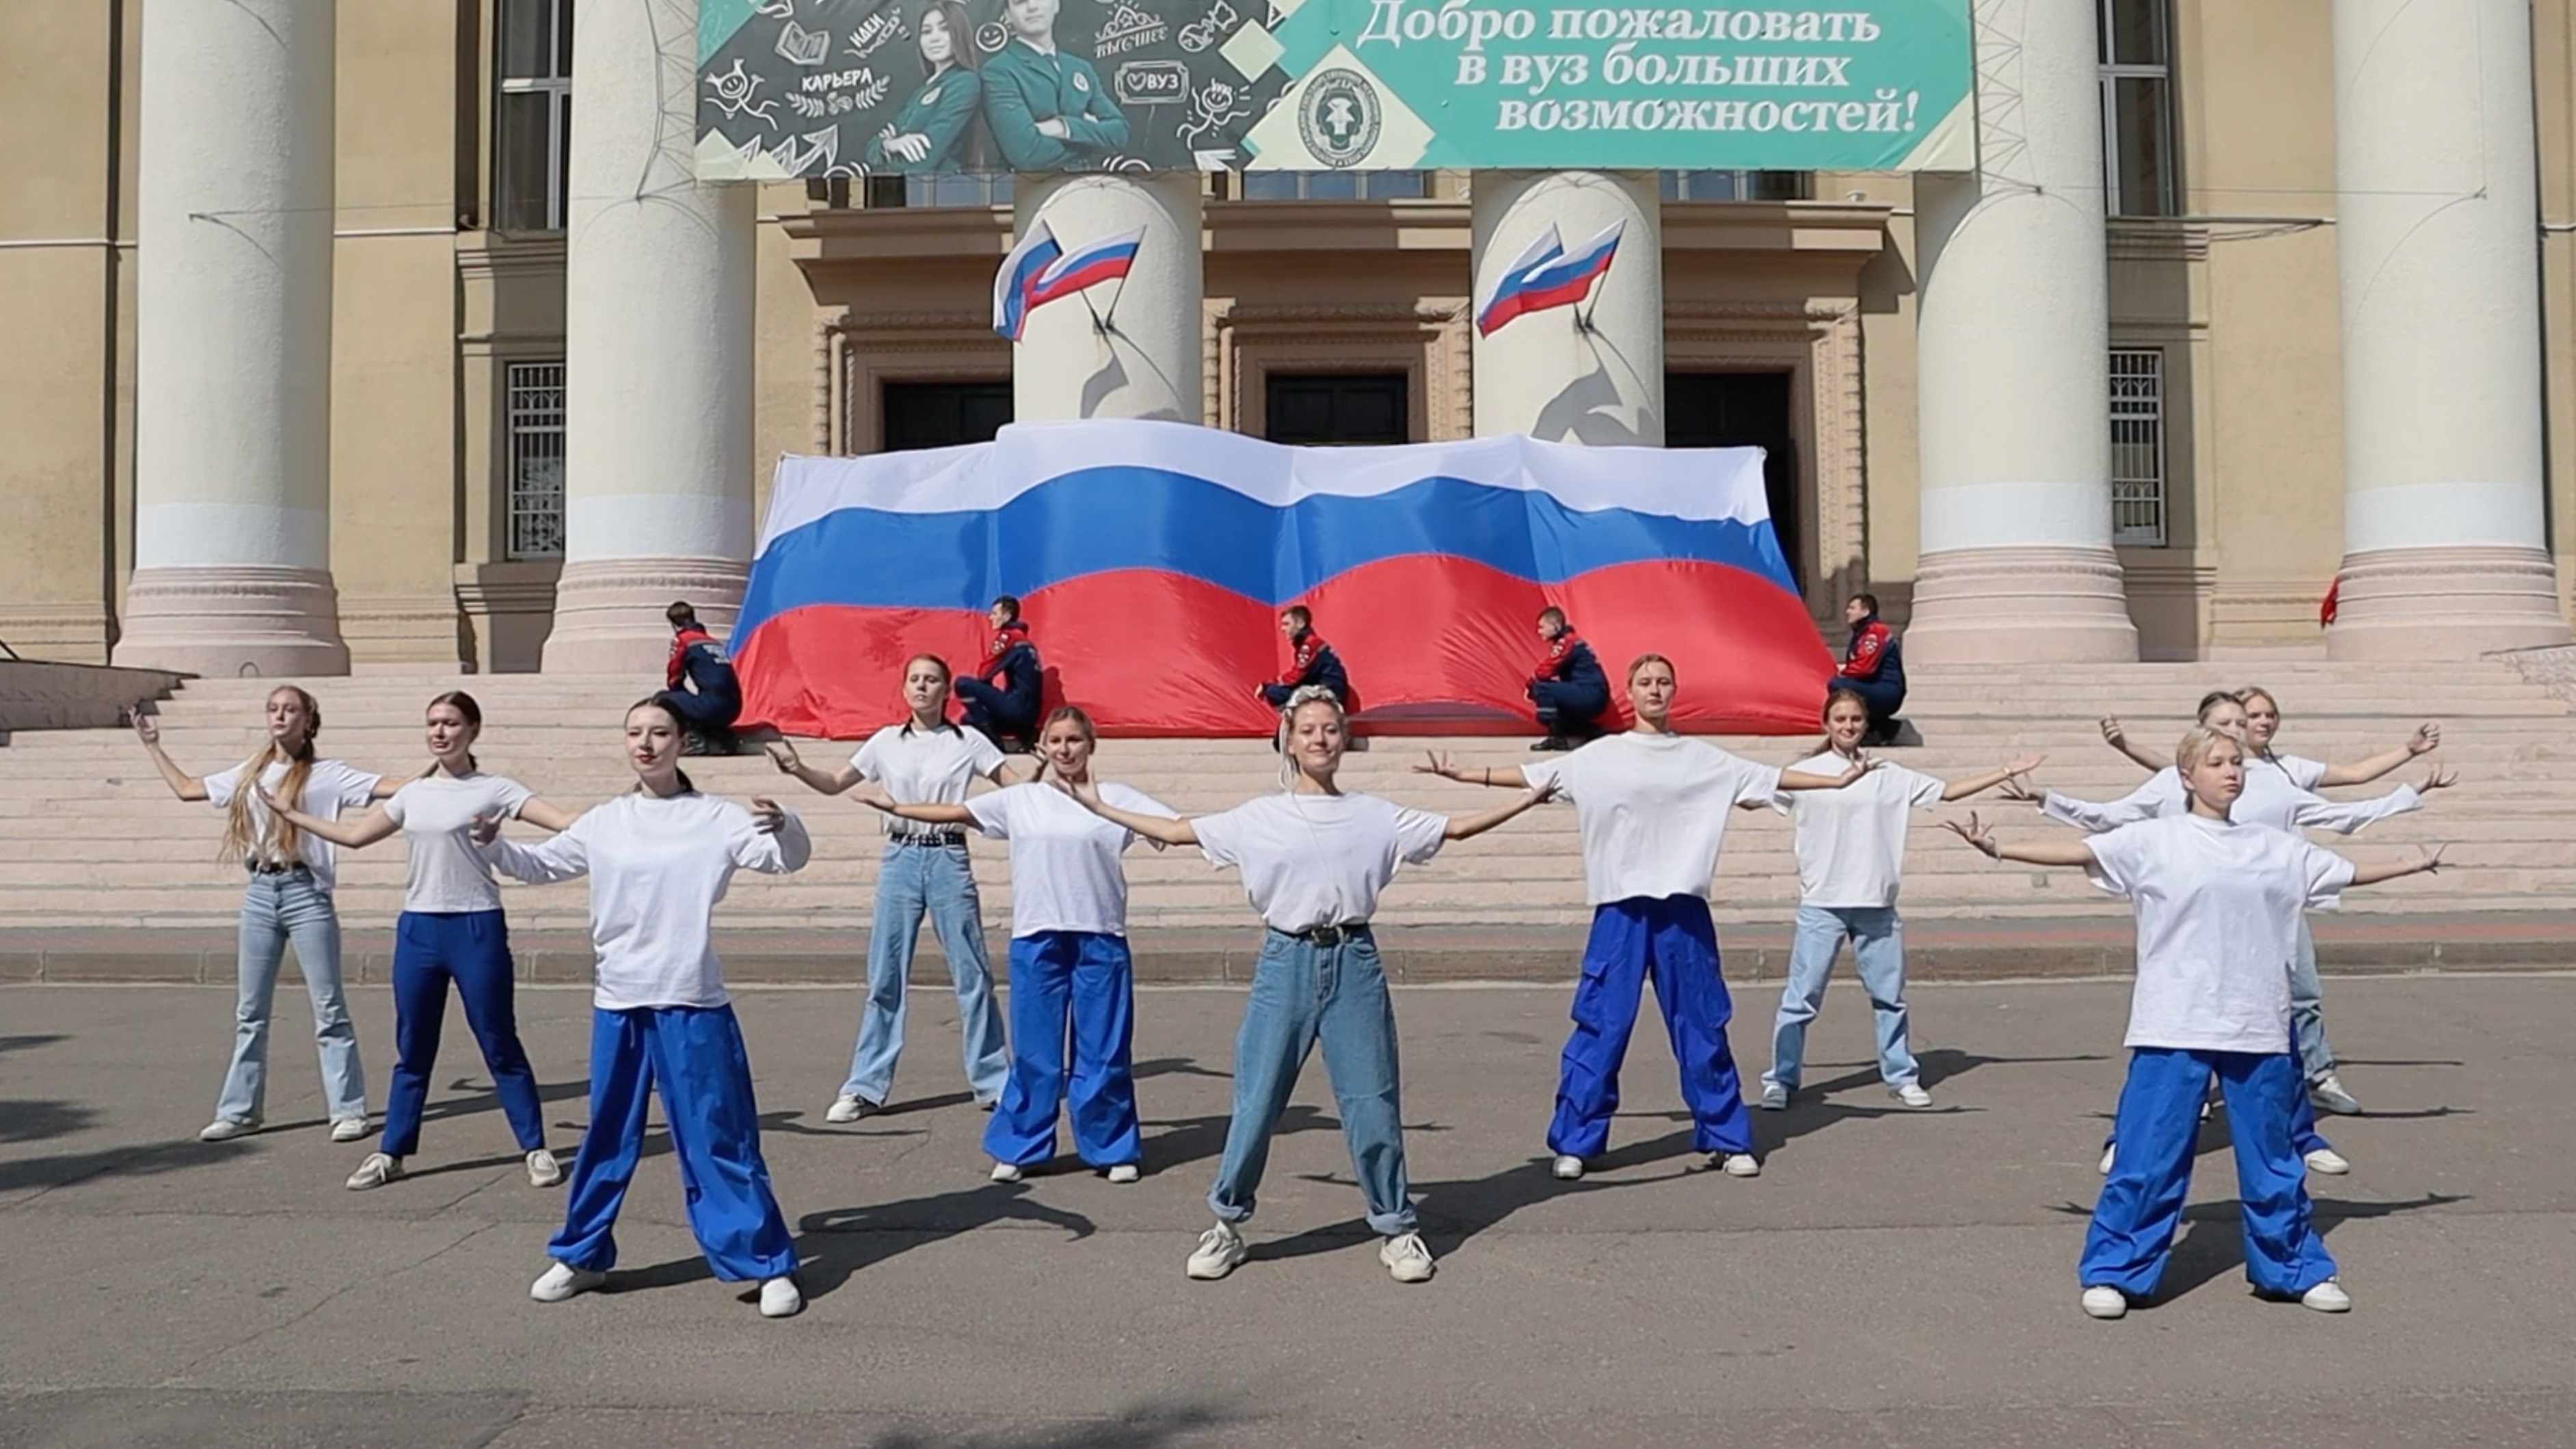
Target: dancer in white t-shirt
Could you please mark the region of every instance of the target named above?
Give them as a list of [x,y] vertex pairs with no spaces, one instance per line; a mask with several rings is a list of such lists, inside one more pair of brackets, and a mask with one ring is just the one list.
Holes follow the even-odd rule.
[[[908,980],[923,917],[931,920],[951,972],[960,1014],[965,1072],[978,1105],[991,1111],[1009,1079],[1009,1058],[1002,1016],[994,1000],[980,908],[963,826],[894,819],[881,857],[870,927],[867,993],[848,1075],[824,1117],[829,1123],[852,1123],[885,1108],[904,1043]],[[844,794],[862,781],[876,781],[894,803],[962,805],[975,779],[1007,786],[1015,781],[998,747],[985,734],[946,721],[952,677],[944,659],[919,654],[906,662],[903,690],[910,717],[903,724],[879,729],[835,772],[804,764],[784,740],[766,747],[777,768],[824,794]]]
[[[1038,781],[987,792],[964,804],[899,804],[873,795],[861,798],[903,821],[968,827],[1008,842],[1013,918],[1008,964],[1012,1062],[1009,1080],[983,1138],[995,1181],[1019,1181],[1025,1170],[1055,1156],[1058,1108],[1066,1108],[1078,1156],[1119,1184],[1139,1179],[1142,1148],[1132,1072],[1133,980],[1126,931],[1126,885],[1121,858],[1135,834],[1094,814],[1054,784]],[[1087,712],[1068,704],[1055,709],[1034,731],[1041,762],[1066,788],[1095,789],[1103,802],[1126,812],[1166,819],[1177,818],[1167,806],[1123,784],[1094,782],[1091,767],[1097,732]]]
[[659,1094],[681,1177],[691,1229],[719,1280],[760,1283],[759,1310],[764,1317],[790,1317],[804,1306],[794,1274],[798,1258],[773,1192],[759,1142],[758,1113],[748,1055],[711,940],[712,913],[738,868],[783,875],[806,865],[812,847],[801,820],[764,798],[750,808],[698,792],[678,764],[686,733],[667,706],[649,698],[629,708],[624,746],[638,786],[580,815],[561,833],[534,847],[498,839],[499,815],[479,816],[472,835],[499,872],[532,884],[590,877],[589,913],[596,964],[590,1068],[590,1122],[571,1174],[564,1226],[547,1245],[553,1264],[531,1284],[537,1302],[558,1302],[602,1285],[618,1254],[612,1231],[641,1154],[651,1096]]
[[[1769,803],[1794,819],[1801,894],[1787,979],[1775,1021],[1771,1066],[1762,1079],[1761,1108],[1785,1110],[1800,1082],[1807,1026],[1819,1012],[1835,959],[1846,937],[1852,942],[1858,974],[1872,1003],[1881,1076],[1893,1097],[1911,1109],[1933,1106],[1910,1048],[1902,935],[1896,908],[1912,811],[1975,795],[2034,769],[2045,755],[2015,759],[1995,770],[1951,783],[1885,762],[1845,789],[1779,794]],[[1803,774],[1830,778],[1857,764],[1870,723],[1869,703],[1854,690],[1834,688],[1823,707],[1827,749],[1788,768]]]
[[1573,1181],[1605,1148],[1619,1098],[1618,1077],[1647,981],[1651,977],[1679,1068],[1682,1095],[1694,1119],[1694,1146],[1729,1176],[1754,1177],[1761,1171],[1726,1031],[1732,1011],[1707,900],[1732,806],[1766,804],[1779,792],[1840,788],[1862,778],[1870,766],[1854,760],[1832,777],[1773,769],[1673,733],[1668,719],[1678,682],[1669,660],[1651,653],[1633,661],[1626,676],[1634,729],[1594,741],[1555,761],[1496,769],[1457,766],[1440,754],[1415,769],[1466,783],[1544,789],[1564,794],[1575,803],[1593,922],[1582,960],[1548,1141],[1557,1178]]
[[2158,1287],[2187,1198],[2203,1089],[2214,1072],[2226,1096],[2241,1195],[2248,1277],[2259,1292],[2336,1313],[2352,1305],[2312,1220],[2291,1121],[2302,1094],[2289,1034],[2289,970],[2300,912],[2337,904],[2342,890],[2439,868],[2440,851],[2359,867],[2290,833],[2230,818],[2245,783],[2244,747],[2216,730],[2196,726],[2177,747],[2176,766],[2190,795],[2190,808],[2077,841],[2007,846],[1974,816],[1949,828],[1993,859],[2086,870],[2098,886],[2136,904],[2138,966],[2125,1042],[2133,1054],[2115,1119],[2120,1151],[2094,1211],[2080,1266],[2083,1310],[2096,1318],[2117,1318]]
[[1335,780],[1346,746],[1344,712],[1327,687],[1300,686],[1281,712],[1282,791],[1197,819],[1168,819],[1118,808],[1096,784],[1072,787],[1076,798],[1105,819],[1151,841],[1198,846],[1212,865],[1239,869],[1249,898],[1267,927],[1236,1049],[1233,1109],[1221,1162],[1208,1201],[1217,1218],[1185,1265],[1193,1279],[1223,1279],[1249,1254],[1238,1226],[1252,1215],[1274,1132],[1307,1057],[1320,1043],[1372,1229],[1383,1237],[1380,1260],[1398,1282],[1427,1281],[1436,1264],[1417,1231],[1402,1142],[1397,1039],[1392,1005],[1369,923],[1380,893],[1403,865],[1425,863],[1447,843],[1489,831],[1546,798],[1544,785],[1493,811],[1452,819],[1339,788]]
[[249,877],[240,918],[235,1045],[212,1122],[198,1133],[202,1141],[225,1141],[259,1131],[264,1110],[269,1028],[285,946],[291,938],[312,1007],[331,1139],[342,1143],[362,1140],[369,1128],[364,1072],[342,982],[341,930],[333,898],[337,857],[332,844],[279,819],[261,803],[262,791],[299,801],[306,816],[330,820],[393,793],[394,783],[315,752],[322,713],[312,695],[295,685],[280,685],[267,696],[265,742],[242,765],[201,778],[188,775],[162,750],[157,719],[134,710],[130,723],[160,775],[181,801],[207,801],[224,814],[221,854],[244,867]]
[[[2438,767],[2431,768],[2421,786],[2406,786],[2368,801],[2331,801],[2313,793],[2302,781],[2322,781],[2331,769],[2308,760],[2286,766],[2264,756],[2251,744],[2251,711],[2234,695],[2221,691],[2205,695],[2198,708],[2198,722],[2247,746],[2244,793],[2232,810],[2232,819],[2291,832],[2314,828],[2348,835],[2382,819],[2419,808],[2424,795],[2453,784],[2457,776]],[[2312,1170],[2328,1174],[2348,1173],[2351,1164],[2323,1137],[2314,1120],[2317,1109],[2357,1111],[2358,1106],[2334,1079],[2332,1054],[2325,1045],[2320,981],[2311,929],[2303,914],[2299,923],[2291,979],[2292,1022],[2308,1092],[2294,1124],[2300,1152]],[[2132,794],[2110,803],[2088,802],[2052,792],[2033,792],[2015,782],[2006,787],[2014,798],[2035,803],[2050,818],[2097,834],[2155,816],[2185,813],[2189,794],[2173,766],[2163,766]],[[2391,755],[2406,756],[2420,743],[2429,749],[2438,742],[2439,728],[2429,725]],[[2384,773],[2385,755],[2342,770]],[[2129,752],[2115,719],[2104,721],[2105,734]],[[2114,1144],[2106,1140],[2101,1171],[2109,1172]]]
[[468,836],[478,816],[519,817],[552,832],[570,827],[574,814],[539,799],[514,779],[480,772],[472,752],[483,723],[478,701],[462,690],[440,694],[426,707],[424,729],[433,763],[365,814],[350,820],[323,819],[283,805],[262,786],[260,802],[298,829],[344,848],[360,849],[401,831],[409,848],[403,908],[396,922],[391,984],[395,1000],[397,1057],[379,1146],[345,1182],[349,1190],[370,1190],[402,1176],[405,1159],[417,1149],[429,1081],[437,1057],[451,981],[494,1082],[494,1093],[516,1138],[532,1185],[547,1188],[563,1181],[562,1167],[546,1146],[538,1087],[515,1025],[514,967],[499,890],[488,863]]

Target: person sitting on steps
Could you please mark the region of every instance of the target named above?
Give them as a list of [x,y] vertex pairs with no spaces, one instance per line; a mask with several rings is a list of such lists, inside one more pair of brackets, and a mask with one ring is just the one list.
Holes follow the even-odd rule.
[[738,677],[725,652],[697,618],[691,603],[674,601],[665,612],[675,634],[666,668],[666,689],[652,697],[654,702],[680,721],[687,734],[681,752],[686,755],[731,754],[737,749],[733,728],[742,711],[742,696]]
[[1547,650],[1535,666],[1527,691],[1538,723],[1548,733],[1535,749],[1542,752],[1569,750],[1602,734],[1600,719],[1607,712],[1610,701],[1606,675],[1589,644],[1575,632],[1562,609],[1551,605],[1538,614],[1537,631]]
[[1033,750],[1043,703],[1043,676],[1039,657],[1017,598],[1008,594],[995,597],[988,614],[994,633],[979,672],[955,679],[954,691],[961,704],[962,723],[986,736],[1005,752],[1025,754]]
[[1869,713],[1869,729],[1863,744],[1893,744],[1903,723],[1898,716],[1906,695],[1899,637],[1879,618],[1879,604],[1873,593],[1854,594],[1846,605],[1845,619],[1852,631],[1845,655],[1831,686],[1860,695]]

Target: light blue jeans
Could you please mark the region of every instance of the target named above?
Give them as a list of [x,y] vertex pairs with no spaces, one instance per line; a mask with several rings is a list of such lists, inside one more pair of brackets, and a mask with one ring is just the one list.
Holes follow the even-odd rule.
[[1806,1029],[1820,1009],[1834,962],[1846,936],[1853,942],[1858,974],[1873,1006],[1880,1071],[1887,1086],[1896,1087],[1917,1082],[1919,1070],[1908,1043],[1908,1011],[1904,998],[1904,962],[1900,923],[1894,908],[1800,906],[1787,979],[1775,1022],[1772,1064],[1762,1081],[1794,1089],[1799,1085]]
[[343,993],[340,927],[330,892],[317,887],[309,872],[300,869],[280,874],[252,874],[246,891],[239,926],[235,1047],[215,1113],[219,1119],[246,1123],[263,1113],[270,1019],[285,947],[291,938],[312,1006],[327,1113],[332,1122],[368,1116],[364,1073],[355,1032]]
[[964,1069],[978,1102],[998,1102],[1008,1081],[1009,1062],[1004,1024],[995,1000],[980,916],[980,900],[965,844],[909,844],[889,839],[882,856],[871,931],[867,994],[849,1075],[840,1093],[881,1105],[887,1101],[904,1040],[907,983],[923,916],[929,915],[949,965],[961,1017]]
[[2305,1082],[2311,1085],[2336,1071],[2336,1062],[2326,1038],[2321,1008],[2321,983],[2313,938],[2305,914],[2300,917],[2295,953],[2290,974],[2290,998],[2297,1061]]
[[1232,1113],[1216,1180],[1207,1199],[1217,1218],[1237,1224],[1251,1217],[1273,1136],[1307,1058],[1320,1043],[1371,1230],[1387,1237],[1415,1230],[1402,1140],[1398,1046],[1389,991],[1371,934],[1362,926],[1333,946],[1270,931],[1260,952],[1236,1046]]

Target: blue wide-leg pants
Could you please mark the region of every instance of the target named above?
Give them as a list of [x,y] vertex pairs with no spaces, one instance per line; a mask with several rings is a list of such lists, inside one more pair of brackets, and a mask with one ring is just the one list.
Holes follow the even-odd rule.
[[1679,1068],[1681,1094],[1692,1115],[1694,1148],[1702,1152],[1751,1153],[1752,1134],[1726,1032],[1732,1011],[1707,902],[1695,896],[1628,899],[1600,905],[1595,914],[1572,1004],[1573,1029],[1563,1051],[1560,1084],[1547,1144],[1557,1154],[1589,1159],[1606,1150],[1611,1119],[1619,1103],[1618,1075],[1641,1003],[1643,985],[1651,977]]
[[2111,1286],[2136,1299],[2152,1296],[2166,1266],[2188,1194],[2203,1089],[2214,1072],[2224,1092],[2238,1178],[2247,1277],[2259,1292],[2296,1297],[2336,1274],[2336,1267],[2312,1221],[2303,1161],[2292,1140],[2292,1104],[2305,1100],[2304,1081],[2292,1053],[2257,1054],[2135,1048],[2117,1112],[2119,1151],[2088,1228],[2078,1276],[2085,1287]]
[[758,1141],[757,1111],[747,1054],[734,1011],[730,1006],[595,1010],[591,1060],[591,1119],[571,1174],[565,1225],[548,1246],[549,1257],[575,1269],[606,1272],[616,1261],[613,1227],[641,1153],[650,1095],[659,1090],[682,1182],[691,1229],[719,1280],[756,1281],[791,1274],[798,1258],[770,1184]]
[[516,1029],[513,970],[504,912],[496,910],[465,913],[404,912],[398,917],[391,976],[397,1011],[395,1035],[398,1057],[392,1076],[379,1150],[400,1158],[417,1151],[422,1113],[439,1047],[451,981],[494,1083],[495,1094],[522,1153],[545,1146],[538,1086]]
[[1105,1168],[1140,1161],[1141,1139],[1132,1073],[1132,966],[1127,942],[1120,936],[1093,932],[1045,931],[1011,939],[1008,955],[1010,1074],[984,1138],[985,1150],[994,1160],[1024,1167],[1053,1158],[1059,1104],[1066,1106],[1077,1154],[1091,1166]]

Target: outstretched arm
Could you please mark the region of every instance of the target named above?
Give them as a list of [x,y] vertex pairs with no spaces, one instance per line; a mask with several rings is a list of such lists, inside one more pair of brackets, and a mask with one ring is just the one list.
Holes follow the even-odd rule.
[[2403,744],[2357,762],[2330,766],[2318,782],[2320,787],[2355,785],[2374,781],[2416,757],[2439,748],[2441,731],[2437,723],[2428,722],[2420,726]]
[[559,833],[569,828],[579,814],[531,796],[519,807],[518,818],[547,831]]
[[1431,775],[1467,784],[1521,790],[1527,788],[1526,778],[1519,766],[1458,766],[1446,752],[1434,751],[1427,754],[1425,762],[1412,765],[1412,772]]
[[139,706],[128,710],[128,718],[137,736],[157,770],[179,800],[192,802],[206,800],[210,797],[202,778],[189,775],[172,761],[161,746],[157,718],[142,713]]
[[1944,826],[1992,859],[2044,866],[2080,868],[2090,866],[2095,858],[2083,841],[2053,841],[2024,845],[2007,846],[1997,839],[1973,811],[1966,822],[1946,821]]
[[2156,758],[2133,744],[2127,737],[2120,721],[2115,717],[2105,716],[2099,723],[2104,740],[2116,750],[2144,768],[2153,771],[2162,769],[2170,762]]
[[567,830],[538,845],[526,846],[500,837],[501,816],[491,815],[476,816],[468,836],[497,871],[524,883],[542,884],[572,879],[587,873],[587,850],[578,830]]
[[1120,826],[1139,837],[1166,845],[1192,845],[1200,842],[1189,819],[1140,814],[1109,805],[1101,798],[1096,784],[1087,783],[1078,787],[1058,779],[1056,786],[1098,816]]
[[1785,769],[1780,773],[1778,787],[1779,791],[1793,791],[1839,789],[1856,781],[1876,767],[1876,761],[1863,758],[1854,760],[1840,775],[1826,776]]
[[1964,799],[2029,773],[2045,761],[2047,756],[2043,754],[2013,760],[1997,770],[1948,783],[1942,796],[1944,803]]
[[2366,886],[2409,875],[2438,873],[2443,864],[2442,857],[2443,847],[2419,847],[2415,855],[2408,858],[2375,862],[2356,866],[2352,884]]
[[1553,792],[1549,787],[1534,787],[1525,790],[1519,799],[1471,816],[1450,818],[1442,835],[1446,841],[1459,841],[1487,832],[1549,798]]
[[2328,800],[2311,795],[2300,805],[2293,819],[2300,827],[2321,828],[2348,835],[2384,819],[2421,808],[2424,795],[2455,783],[2457,774],[2437,766],[2431,768],[2421,785],[2403,785],[2385,795],[2368,800],[2350,801]]
[[766,754],[780,772],[797,779],[819,793],[833,795],[844,793],[860,782],[861,777],[855,766],[845,764],[833,772],[803,763],[793,745],[783,740],[771,741],[766,747]]
[[940,803],[902,804],[878,794],[869,793],[860,795],[861,802],[886,814],[907,820],[930,824],[972,826],[977,822],[965,805]]
[[379,804],[353,820],[327,820],[285,805],[263,784],[255,786],[260,800],[275,815],[291,823],[299,830],[343,847],[361,848],[385,839],[399,829],[386,810]]

